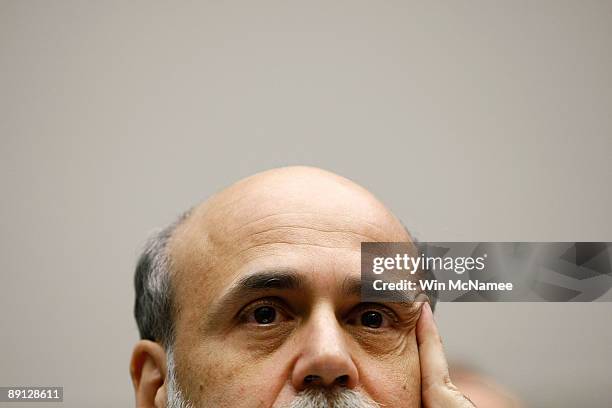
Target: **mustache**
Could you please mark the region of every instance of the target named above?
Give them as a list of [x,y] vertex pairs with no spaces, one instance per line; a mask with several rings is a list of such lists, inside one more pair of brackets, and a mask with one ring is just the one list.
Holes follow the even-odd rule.
[[331,389],[317,388],[311,388],[299,393],[294,399],[286,408],[382,408],[382,406],[371,399],[367,396],[359,392],[353,390],[340,388]]

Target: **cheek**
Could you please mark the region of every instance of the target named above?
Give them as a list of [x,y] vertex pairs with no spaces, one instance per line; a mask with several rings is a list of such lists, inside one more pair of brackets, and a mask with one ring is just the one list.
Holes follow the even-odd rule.
[[416,339],[413,333],[407,337],[401,354],[392,353],[386,356],[379,354],[375,356],[369,355],[362,358],[359,367],[360,382],[365,391],[375,400],[385,406],[400,408],[407,408],[420,407],[420,393],[421,389],[420,368]]
[[272,355],[264,356],[254,356],[242,349],[236,349],[224,342],[210,342],[205,346],[195,347],[186,353],[188,357],[179,363],[182,367],[180,378],[183,391],[197,406],[231,407],[235,408],[266,407],[272,406],[276,400],[288,377],[287,370],[282,363],[283,359]]

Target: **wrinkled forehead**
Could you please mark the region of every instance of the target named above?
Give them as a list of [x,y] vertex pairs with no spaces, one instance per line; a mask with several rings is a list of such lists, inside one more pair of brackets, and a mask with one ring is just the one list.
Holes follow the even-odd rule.
[[[170,247],[176,286],[189,285],[194,292],[198,288],[206,288],[206,297],[213,297],[245,273],[257,267],[303,267],[311,271],[328,271],[332,269],[339,275],[351,271],[356,274],[361,242],[408,241],[409,237],[401,224],[383,205],[364,189],[343,180],[315,180],[298,177],[289,181],[285,180],[257,180],[233,186],[195,209],[191,216],[176,232]],[[351,264],[350,268],[331,267],[330,260],[344,259]]]

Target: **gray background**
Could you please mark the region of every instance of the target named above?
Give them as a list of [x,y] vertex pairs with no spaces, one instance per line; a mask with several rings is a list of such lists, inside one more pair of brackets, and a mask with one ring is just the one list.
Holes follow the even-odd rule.
[[[138,334],[132,316],[132,273],[140,248],[151,229],[171,221],[181,210],[245,175],[276,166],[300,163],[324,167],[358,181],[382,198],[422,240],[539,241],[611,240],[612,66],[612,5],[611,1],[288,2],[126,2],[8,1],[0,1],[0,271],[0,385],[64,385],[66,407],[107,407],[134,406],[127,365]],[[437,314],[450,356],[472,363],[519,393],[534,407],[605,407],[612,401],[610,303],[586,304],[442,304]]]

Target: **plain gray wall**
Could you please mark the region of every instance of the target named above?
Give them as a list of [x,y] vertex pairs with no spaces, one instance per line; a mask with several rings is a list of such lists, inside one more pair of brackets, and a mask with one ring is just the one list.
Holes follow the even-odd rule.
[[[241,177],[286,163],[322,166],[357,181],[378,195],[422,240],[529,241],[612,240],[612,162],[612,3],[608,1],[484,1],[411,2],[398,1],[242,2],[4,1],[0,1],[0,270],[0,385],[64,385],[66,407],[133,407],[128,361],[138,333],[132,315],[132,275],[138,252],[150,230],[169,222],[182,210]],[[533,407],[605,407],[612,401],[612,333],[609,303],[584,304],[442,304],[437,313],[450,356],[474,364],[520,394]]]

